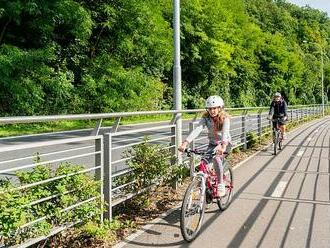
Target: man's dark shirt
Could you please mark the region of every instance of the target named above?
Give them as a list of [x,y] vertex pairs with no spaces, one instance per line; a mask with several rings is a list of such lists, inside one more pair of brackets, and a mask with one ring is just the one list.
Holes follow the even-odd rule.
[[287,115],[287,105],[285,101],[283,100],[278,101],[280,102],[272,101],[272,102],[270,106],[269,115],[271,115],[276,118],[281,117],[286,117]]

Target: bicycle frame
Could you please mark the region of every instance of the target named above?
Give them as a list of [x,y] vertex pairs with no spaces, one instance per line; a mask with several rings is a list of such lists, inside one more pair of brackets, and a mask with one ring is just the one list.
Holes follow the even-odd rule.
[[[199,172],[195,175],[198,176],[202,176],[203,178],[203,185],[205,185],[210,189],[212,194],[212,198],[216,198],[218,194],[218,190],[219,180],[217,175],[215,171],[210,169],[208,165],[210,163],[204,158],[202,158],[199,164]],[[214,155],[221,157],[222,163],[224,163],[224,156]],[[202,189],[205,190],[206,190],[206,188]]]
[[203,177],[203,181],[204,189],[202,190],[206,190],[205,186],[211,190],[212,194],[212,198],[214,198],[217,196],[218,192],[218,182],[219,184],[218,178],[215,172],[216,171],[211,171],[208,167],[208,163],[205,159],[201,159],[199,166],[199,173],[198,171],[197,175],[202,175]]
[[272,121],[276,123],[273,127],[273,130],[276,131],[281,131],[280,128],[280,124],[279,123],[281,119],[282,118],[276,118],[272,120]]
[[[219,179],[215,171],[210,169],[208,165],[210,162],[204,157],[202,157],[198,168],[198,173],[194,173],[194,178],[196,178],[200,177],[202,181],[202,192],[206,192],[206,188],[207,188],[211,191],[211,195],[212,199],[217,198],[218,198],[218,191]],[[215,158],[220,158],[222,161],[222,165],[226,164],[225,163],[225,155],[229,154],[228,153],[224,153],[223,155],[216,155],[216,153],[212,153],[214,154],[209,154],[210,158],[212,155],[212,160]],[[188,154],[193,153],[204,156],[206,154],[203,152],[199,152],[195,150],[190,150],[189,149]],[[226,179],[224,174],[220,175],[223,176],[223,180],[227,180]],[[231,188],[233,188],[232,181],[230,187]]]

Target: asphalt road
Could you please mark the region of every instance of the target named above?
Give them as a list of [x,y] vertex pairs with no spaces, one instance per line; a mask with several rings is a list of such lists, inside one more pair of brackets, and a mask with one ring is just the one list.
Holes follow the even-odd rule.
[[[62,144],[54,146],[44,146],[36,148],[31,148],[19,150],[20,151],[1,152],[1,149],[4,148],[16,145],[26,145],[46,141],[52,141],[73,138],[90,136],[92,130],[76,130],[78,131],[59,132],[35,135],[22,136],[5,138],[0,138],[0,171],[9,168],[13,168],[31,163],[33,163],[33,158],[18,160],[16,159],[21,158],[30,157],[34,154],[38,153],[42,156],[51,153],[42,157],[43,161],[53,160],[68,156],[77,156],[81,154],[93,152],[95,143],[92,139],[92,141],[76,142],[68,144]],[[132,143],[141,142],[146,135],[151,139],[165,138],[153,143],[169,144],[171,132],[170,128],[157,130],[140,132],[113,137],[112,146],[114,150],[112,152],[112,161],[115,162],[123,158],[123,153]],[[232,118],[231,125],[231,133],[233,140],[240,141],[241,139],[242,125],[241,118]],[[169,122],[162,122],[160,123],[151,123],[136,125],[131,125],[119,126],[117,132],[132,130],[137,130],[143,128],[167,125]],[[95,166],[95,160],[94,156],[90,156],[68,160],[71,162],[84,165],[87,167],[91,167]],[[253,129],[257,129],[257,121],[255,116],[251,116],[248,120],[247,125],[247,130]],[[124,161],[119,163],[114,163],[111,171],[116,172],[126,168],[128,168]],[[183,137],[187,136],[189,128],[189,121],[183,121]],[[110,132],[110,128],[102,128],[99,133],[101,135]],[[80,150],[69,151],[65,153],[58,153],[61,151],[80,148],[82,149]],[[203,144],[208,141],[204,139],[196,142],[200,144]],[[267,124],[267,120],[263,120],[265,126]],[[205,133],[200,138],[206,137]],[[7,164],[8,160],[13,160]]]
[[249,160],[234,170],[235,186],[235,193],[233,201],[229,208],[223,212],[218,210],[216,204],[207,209],[201,233],[194,242],[188,244],[184,241],[180,232],[179,222],[180,210],[175,210],[170,214],[130,242],[120,243],[117,247],[169,247],[188,248],[229,247],[288,247],[292,248],[311,247],[330,247],[330,118],[328,117],[304,125],[289,134],[283,150],[276,156],[272,155],[271,149],[265,149]]
[[[4,138],[0,138],[0,177],[4,177],[15,178],[15,171],[6,172],[2,173],[1,170],[13,169],[34,163],[35,154],[39,154],[42,161],[53,161],[58,159],[69,158],[65,160],[74,164],[84,165],[85,169],[95,167],[96,163],[95,155],[84,156],[95,151],[95,141],[76,142],[68,144],[62,144],[54,146],[44,146],[36,148],[32,148],[12,151],[8,152],[2,152],[1,149],[16,145],[29,145],[37,142],[50,141],[89,136],[91,135],[92,130],[76,130],[78,131],[61,132]],[[112,174],[129,168],[125,161],[118,161],[123,159],[124,155],[124,151],[128,149],[131,145],[137,142],[141,142],[147,135],[151,139],[165,138],[155,142],[159,144],[170,144],[170,128],[164,129],[142,132],[138,132],[114,137],[112,143]],[[242,117],[231,117],[231,133],[234,145],[241,142],[242,126]],[[136,125],[131,125],[119,126],[117,132],[132,130],[137,130],[143,128],[167,125],[169,122],[162,122],[160,123],[147,123]],[[258,129],[257,115],[250,114],[247,119],[245,128],[247,132]],[[189,121],[183,121],[183,139],[187,136],[189,128]],[[205,132],[196,143],[199,145],[207,143]],[[263,113],[262,124],[264,128],[269,123],[266,119],[267,113]],[[110,127],[100,129],[100,135],[110,132]],[[56,167],[59,162],[52,162],[51,164]],[[295,111],[292,117],[296,117]],[[70,157],[76,157],[71,159]]]

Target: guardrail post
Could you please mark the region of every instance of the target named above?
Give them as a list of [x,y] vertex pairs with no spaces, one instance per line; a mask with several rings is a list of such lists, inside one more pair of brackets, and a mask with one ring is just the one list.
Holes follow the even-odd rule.
[[308,118],[309,120],[310,115],[309,114],[309,108],[308,106],[305,110],[307,120]]
[[177,147],[178,147],[176,135],[176,130],[175,126],[173,127],[171,127],[171,136],[172,134],[171,141],[171,145],[170,143],[171,149],[171,158],[172,156],[171,164],[174,165],[177,161],[176,162],[177,154]]
[[258,118],[258,131],[259,141],[261,141],[262,129],[262,110],[259,110],[257,118]]
[[[100,169],[97,169],[95,172],[95,178],[96,180],[101,182],[101,187],[100,191],[101,195],[101,204],[103,204],[104,194],[104,189],[103,185],[104,179],[104,171],[103,160],[104,154],[103,156],[104,149],[103,144],[103,140],[102,138],[98,138],[96,139],[95,140],[95,152],[100,152],[97,154],[95,154],[95,167],[100,166]],[[101,222],[103,222],[103,213],[101,213]]]
[[[171,128],[171,135],[172,133],[171,142],[171,165],[174,166],[177,162],[180,166],[182,162],[182,160],[178,159],[178,148],[179,144],[178,143],[178,139],[176,130],[176,126],[172,127]],[[177,189],[178,186],[176,180],[174,183],[173,181],[172,187],[175,189]]]
[[111,133],[107,133],[105,134],[104,135],[104,161],[103,166],[104,170],[103,187],[104,200],[106,205],[105,207],[104,218],[108,220],[112,220],[112,168],[111,163],[112,159],[111,155],[112,145],[112,138]]
[[242,130],[241,143],[243,143],[243,149],[247,149],[247,127],[246,123],[247,117],[247,111],[245,110],[243,111],[242,120]]
[[111,132],[113,133],[117,132],[121,119],[121,117],[117,117],[114,123],[111,128]]
[[310,107],[307,107],[306,112],[307,112],[307,116],[309,119],[310,115]]
[[[195,156],[193,153],[189,159],[190,171],[190,177],[193,178],[195,169]],[[194,122],[190,122],[189,125],[189,133],[191,133],[192,129],[193,131],[195,124],[194,126]],[[190,144],[190,148],[193,149],[195,149],[195,141],[193,140]]]
[[307,108],[303,108],[303,118],[305,119],[307,116]]
[[96,124],[96,127],[92,130],[90,135],[93,136],[97,136],[99,133],[100,127],[101,129],[102,121],[104,119],[99,119]]
[[[176,123],[177,123],[179,116],[175,114],[170,122],[171,125],[175,125],[175,126],[171,128],[171,137],[172,135],[171,142],[171,146],[173,146],[171,150],[171,154],[173,158],[177,158],[175,160],[175,163],[181,164],[182,162],[182,157],[178,152],[178,147],[182,144],[178,143],[181,142],[181,137],[178,137],[177,127]],[[182,133],[182,130],[181,131]]]

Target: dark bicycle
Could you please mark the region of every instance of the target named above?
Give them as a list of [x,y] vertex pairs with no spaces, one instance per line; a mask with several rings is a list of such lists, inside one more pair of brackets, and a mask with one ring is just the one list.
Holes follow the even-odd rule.
[[283,117],[278,117],[280,118],[276,118],[272,119],[273,123],[273,135],[274,151],[274,155],[278,154],[277,153],[277,149],[280,150],[282,149],[283,135],[279,127],[280,127],[280,123],[283,121]]
[[[181,209],[181,213],[180,226],[182,235],[185,240],[189,242],[196,238],[200,230],[203,221],[206,203],[216,202],[218,206],[222,211],[228,208],[231,202],[233,193],[233,171],[224,158],[223,161],[223,182],[225,183],[226,193],[223,197],[218,197],[218,180],[213,163],[213,157],[218,156],[214,153],[211,154],[194,150],[188,149],[185,151],[189,157],[193,153],[202,156],[198,169],[198,171],[193,178],[185,193]],[[227,155],[224,153],[223,157]]]

